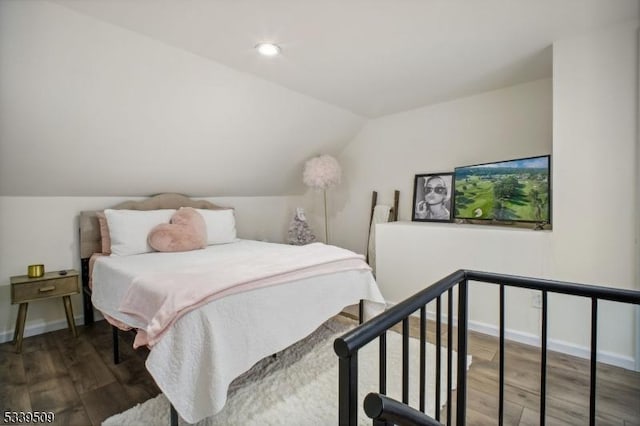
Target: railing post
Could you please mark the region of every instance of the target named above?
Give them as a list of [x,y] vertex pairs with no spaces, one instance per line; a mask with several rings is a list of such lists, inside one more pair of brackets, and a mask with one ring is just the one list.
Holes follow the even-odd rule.
[[358,369],[357,352],[347,357],[339,357],[339,426],[357,426],[357,413],[358,408],[357,404],[358,386]]
[[386,330],[379,338],[379,394],[387,394],[386,383],[386,374],[387,368],[386,361],[387,357],[386,340]]
[[402,322],[402,389],[402,401],[405,405],[409,403],[409,319],[405,318]]
[[456,423],[460,426],[464,426],[466,421],[465,417],[466,411],[466,384],[467,372],[466,368],[467,348],[467,317],[468,301],[467,280],[465,277],[458,285],[458,333],[457,376],[457,391],[456,414]]
[[541,342],[541,373],[540,396],[540,421],[539,419],[540,426],[545,426],[546,422],[546,389],[547,367],[547,356],[548,334],[548,295],[546,290],[542,290],[542,319]]
[[441,309],[441,296],[437,296],[436,313],[436,372],[435,379],[436,383],[435,388],[435,418],[438,422],[440,419],[440,408],[441,376],[441,314],[442,316]]
[[597,328],[598,306],[598,300],[595,296],[591,298],[592,303],[591,318],[591,343],[590,366],[590,397],[589,420],[590,426],[595,425],[596,407],[596,385],[597,381],[596,377],[597,369]]
[[420,411],[425,412],[426,408],[426,379],[427,381],[426,372],[426,342],[427,338],[426,333],[427,324],[426,313],[426,305],[420,309],[420,363],[419,367],[420,371],[419,376],[419,407]]
[[498,425],[503,426],[504,422],[504,378],[505,356],[505,288],[504,284],[500,284],[500,295],[499,299],[500,307],[500,316],[499,323],[500,321],[499,340],[499,355],[500,359],[499,366],[499,416]]
[[453,325],[453,287],[448,289],[448,298],[447,305],[448,313],[447,336],[447,417],[446,424],[450,425],[452,417],[452,372],[453,368],[452,363],[452,343],[453,339],[452,335]]

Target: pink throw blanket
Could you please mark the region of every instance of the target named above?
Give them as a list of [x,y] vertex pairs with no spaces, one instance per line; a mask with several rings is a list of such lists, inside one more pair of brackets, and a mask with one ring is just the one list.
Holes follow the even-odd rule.
[[194,267],[179,272],[150,274],[134,278],[119,308],[120,311],[140,318],[148,326],[138,331],[133,347],[146,345],[153,346],[176,320],[183,315],[211,301],[228,295],[315,276],[350,270],[370,270],[363,256],[344,249],[319,243],[304,246],[279,245],[278,249],[259,254],[253,253],[225,260],[224,264]]

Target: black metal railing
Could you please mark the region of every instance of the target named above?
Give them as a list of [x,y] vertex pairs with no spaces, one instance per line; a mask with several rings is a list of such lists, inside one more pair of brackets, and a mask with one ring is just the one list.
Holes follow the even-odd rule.
[[[590,404],[589,413],[589,425],[595,425],[596,402],[597,320],[598,300],[640,305],[640,291],[622,289],[467,270],[458,270],[379,315],[334,340],[334,350],[339,358],[339,425],[357,425],[358,361],[358,350],[378,337],[380,344],[380,373],[378,397],[382,398],[386,393],[386,332],[396,324],[402,323],[402,360],[402,404],[387,397],[375,406],[379,411],[373,425],[384,425],[388,416],[414,416],[413,408],[409,407],[409,317],[420,310],[420,355],[419,412],[425,412],[426,305],[436,299],[436,328],[435,421],[440,422],[441,345],[441,296],[447,291],[448,298],[447,341],[447,395],[446,424],[452,424],[452,353],[453,289],[458,287],[457,324],[457,363],[456,424],[461,426],[465,424],[466,414],[468,287],[468,281],[498,284],[500,293],[499,344],[500,361],[499,366],[499,393],[498,424],[503,425],[504,412],[505,286],[542,291],[541,375],[540,392],[540,425],[544,425],[546,416],[546,393],[548,293],[556,293],[591,298]],[[408,421],[404,424],[424,424]],[[391,411],[385,413],[385,406]]]
[[405,425],[426,426],[442,426],[442,424],[424,413],[386,396],[376,393],[369,393],[364,400],[364,409],[367,416],[374,420],[374,424],[385,425],[389,423],[401,426]]

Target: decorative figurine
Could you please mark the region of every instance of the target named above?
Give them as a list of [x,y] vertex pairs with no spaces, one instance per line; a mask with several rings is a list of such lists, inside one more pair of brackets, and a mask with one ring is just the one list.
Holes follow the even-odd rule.
[[298,207],[288,229],[288,238],[289,244],[296,245],[305,245],[311,243],[316,242],[316,238],[306,220],[304,209],[300,207]]

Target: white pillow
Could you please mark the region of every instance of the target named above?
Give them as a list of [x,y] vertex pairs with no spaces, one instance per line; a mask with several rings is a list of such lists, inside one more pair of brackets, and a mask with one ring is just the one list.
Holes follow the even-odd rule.
[[207,230],[207,245],[228,243],[236,241],[236,236],[235,217],[233,209],[210,210],[206,209],[196,209],[204,218]]
[[125,256],[150,252],[154,251],[147,243],[148,235],[153,227],[162,223],[169,223],[172,216],[176,211],[175,209],[153,210],[146,211],[130,210],[121,210],[105,209],[104,213],[107,220],[111,242],[111,251],[112,255],[121,256]]

